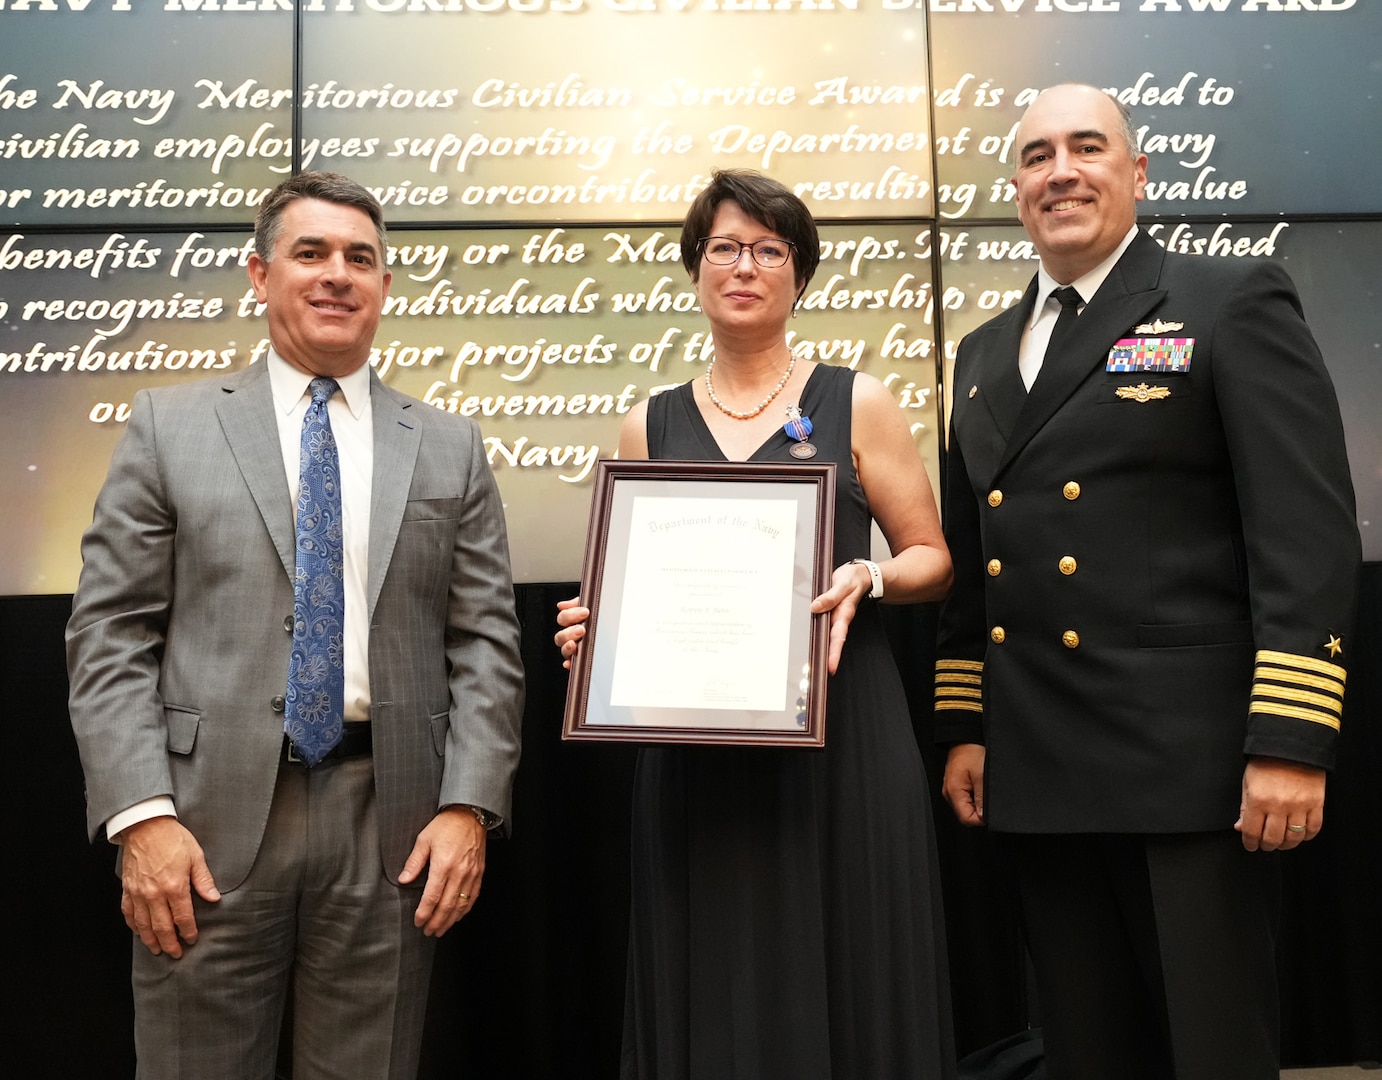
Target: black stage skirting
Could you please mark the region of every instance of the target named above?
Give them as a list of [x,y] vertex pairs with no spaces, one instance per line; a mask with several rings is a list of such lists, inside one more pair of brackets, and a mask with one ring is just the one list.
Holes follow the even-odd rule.
[[[511,839],[491,844],[483,898],[476,911],[440,943],[421,1078],[477,1080],[607,1080],[617,1075],[627,919],[628,805],[633,752],[630,748],[562,744],[559,737],[566,679],[551,639],[556,600],[574,593],[569,584],[538,584],[516,589],[529,691]],[[69,596],[0,598],[0,657],[10,709],[2,724],[5,849],[6,1036],[0,1056],[11,1076],[91,1080],[133,1077],[128,935],[118,911],[119,890],[109,846],[86,844],[81,772],[67,719],[63,637]],[[1325,1065],[1382,1058],[1382,672],[1382,563],[1365,567],[1360,625],[1354,637],[1339,767],[1330,784],[1326,828],[1315,842],[1286,857],[1286,906],[1281,945],[1285,1066]],[[960,831],[936,796],[959,1049],[962,1055],[997,1042],[1036,1021],[1011,902],[982,833]],[[929,743],[934,608],[884,608],[933,784],[938,787],[942,759]]]

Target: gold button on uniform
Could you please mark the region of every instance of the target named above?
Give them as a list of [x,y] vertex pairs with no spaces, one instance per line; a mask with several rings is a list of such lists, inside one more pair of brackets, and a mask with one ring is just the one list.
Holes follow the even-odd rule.
[[1078,482],[1070,481],[1065,484],[1063,488],[1063,495],[1068,500],[1073,501],[1079,498],[1081,493],[1081,488]]
[[1061,558],[1059,562],[1059,569],[1062,574],[1067,576],[1073,574],[1077,568],[1077,563],[1074,557],[1068,555]]
[[996,626],[991,629],[990,636],[992,641],[996,644],[1001,644],[1005,639],[1005,630],[1000,626]]
[[1000,505],[1003,499],[1003,495],[1000,489],[992,489],[988,495],[987,500],[991,507],[996,507]]
[[1080,643],[1080,639],[1078,633],[1073,630],[1066,630],[1062,636],[1062,642],[1068,648],[1073,649],[1078,647]]
[[991,559],[987,565],[987,573],[991,576],[997,577],[1001,572],[1002,568],[1001,561],[997,559]]

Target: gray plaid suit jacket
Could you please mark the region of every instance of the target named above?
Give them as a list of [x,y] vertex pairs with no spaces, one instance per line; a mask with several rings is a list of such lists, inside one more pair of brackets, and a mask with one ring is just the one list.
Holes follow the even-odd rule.
[[[199,841],[220,889],[234,889],[249,872],[264,834],[280,753],[293,595],[295,529],[265,364],[231,374],[138,393],[82,546],[84,564],[68,629],[71,717],[86,775],[89,831],[94,839],[112,815],[148,797],[171,795],[180,819]],[[369,666],[381,850],[385,871],[395,880],[419,831],[444,804],[480,805],[509,818],[512,778],[519,758],[523,683],[504,516],[477,426],[390,389],[372,375],[374,456],[369,542]]]

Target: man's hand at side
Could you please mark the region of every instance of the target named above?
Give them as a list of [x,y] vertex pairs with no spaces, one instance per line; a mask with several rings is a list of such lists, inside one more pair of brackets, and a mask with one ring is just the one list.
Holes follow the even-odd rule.
[[121,873],[123,889],[121,907],[126,923],[154,955],[165,954],[180,959],[184,944],[194,944],[198,934],[191,898],[191,888],[204,900],[215,903],[221,897],[196,838],[175,818],[162,815],[139,822],[124,830],[117,838],[123,850]]
[[1234,827],[1241,833],[1244,846],[1249,851],[1289,850],[1315,837],[1323,827],[1326,775],[1323,769],[1284,760],[1265,757],[1253,757],[1248,760],[1244,774],[1240,816]]
[[478,897],[484,872],[487,832],[467,807],[451,806],[440,811],[420,833],[399,877],[399,884],[411,884],[427,869],[427,882],[413,921],[428,936],[440,936],[471,910]]
[[942,785],[942,793],[961,823],[967,826],[979,826],[984,824],[984,770],[986,751],[984,745],[963,743],[952,746],[948,753]]

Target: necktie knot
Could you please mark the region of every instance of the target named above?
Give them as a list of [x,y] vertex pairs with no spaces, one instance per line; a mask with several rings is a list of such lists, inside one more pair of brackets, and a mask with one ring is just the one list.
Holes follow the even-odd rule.
[[328,401],[339,389],[339,385],[335,379],[327,377],[319,377],[312,379],[309,387],[312,405],[320,405]]
[[1062,309],[1078,313],[1078,307],[1084,300],[1073,286],[1065,286],[1053,290],[1052,295],[1060,305]]

